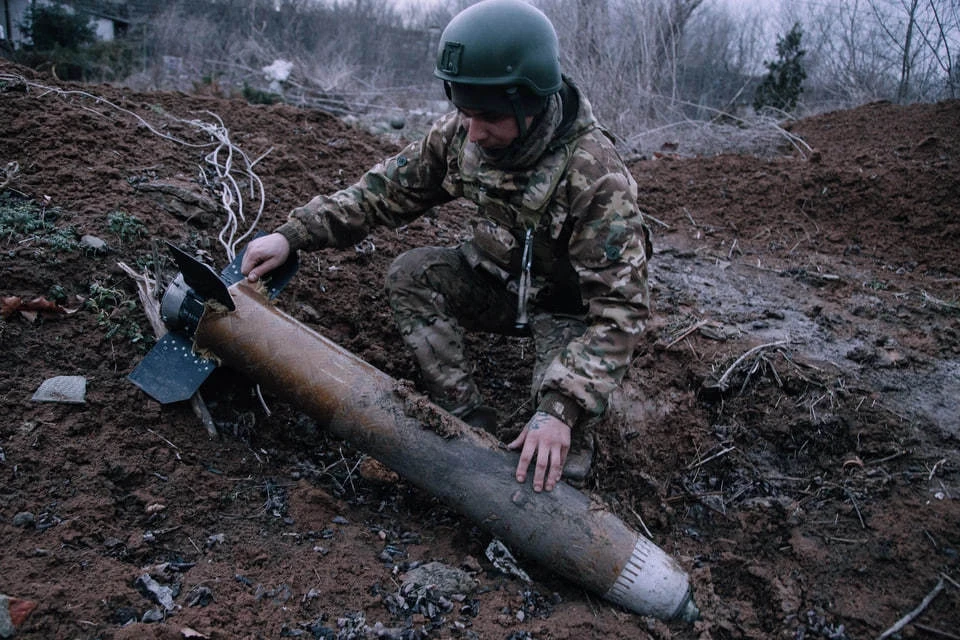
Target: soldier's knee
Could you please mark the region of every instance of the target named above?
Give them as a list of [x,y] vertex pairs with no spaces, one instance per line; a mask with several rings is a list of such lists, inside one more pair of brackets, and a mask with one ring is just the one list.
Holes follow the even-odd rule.
[[422,248],[417,248],[405,252],[396,257],[387,270],[385,281],[385,285],[388,291],[395,291],[416,280],[417,265],[423,262],[418,258]]
[[411,288],[422,289],[426,286],[429,279],[428,272],[439,269],[442,271],[450,266],[451,257],[449,249],[434,247],[418,247],[407,251],[398,256],[392,263],[387,271],[385,283],[388,292],[393,292]]

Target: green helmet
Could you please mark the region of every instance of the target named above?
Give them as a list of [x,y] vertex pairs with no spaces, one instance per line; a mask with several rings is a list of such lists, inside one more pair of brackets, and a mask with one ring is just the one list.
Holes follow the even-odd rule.
[[521,0],[482,0],[456,15],[445,28],[441,35],[435,71],[435,76],[454,85],[517,87],[522,91],[540,97],[548,96],[560,90],[562,83],[559,59],[559,43],[553,25],[541,11]]

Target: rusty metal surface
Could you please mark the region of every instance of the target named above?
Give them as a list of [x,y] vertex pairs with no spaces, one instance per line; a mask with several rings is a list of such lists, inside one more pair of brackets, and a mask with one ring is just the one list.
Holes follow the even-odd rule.
[[[534,493],[531,479],[522,485],[513,478],[518,456],[505,450],[491,435],[473,429],[402,384],[271,305],[254,287],[242,281],[229,289],[237,309],[233,312],[206,310],[196,332],[196,348],[216,354],[224,363],[240,370],[274,394],[299,407],[335,435],[346,440],[394,470],[410,482],[437,497],[545,567],[603,596],[616,583],[634,551],[639,536],[616,516],[563,482],[553,492]],[[637,611],[662,617],[663,611]]]

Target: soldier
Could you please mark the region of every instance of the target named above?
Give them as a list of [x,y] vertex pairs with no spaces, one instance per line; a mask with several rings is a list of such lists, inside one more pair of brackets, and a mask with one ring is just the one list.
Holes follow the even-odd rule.
[[646,262],[651,253],[649,233],[637,206],[637,185],[580,90],[560,72],[558,36],[545,14],[520,0],[484,0],[455,15],[441,35],[435,71],[456,110],[440,118],[423,138],[371,169],[354,185],[330,195],[319,196],[293,211],[276,232],[250,242],[241,269],[252,282],[284,262],[291,251],[350,246],[360,241],[374,225],[402,226],[432,207],[462,197],[477,205],[472,238],[456,247],[420,247],[398,256],[386,275],[386,290],[399,331],[418,362],[426,389],[433,401],[470,424],[493,431],[496,427],[496,410],[483,403],[464,351],[464,330],[532,336],[537,349],[532,388],[536,410],[509,448],[521,451],[515,479],[523,483],[534,459],[534,491],[552,490],[563,474],[568,481],[583,481],[593,453],[591,423],[605,412],[610,393],[620,384],[650,312]]

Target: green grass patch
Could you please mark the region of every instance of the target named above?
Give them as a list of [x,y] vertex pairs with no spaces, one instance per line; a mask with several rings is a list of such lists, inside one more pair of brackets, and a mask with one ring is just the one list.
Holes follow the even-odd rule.
[[148,349],[153,341],[150,335],[146,334],[135,317],[138,304],[123,289],[109,287],[99,282],[94,282],[90,285],[89,296],[85,303],[86,308],[95,313],[97,326],[105,332],[105,337],[125,339],[139,346],[144,352]]
[[62,211],[58,208],[45,206],[33,201],[20,198],[5,193],[0,195],[0,243],[20,243],[32,241],[42,246],[48,247],[55,252],[72,252],[78,249],[78,234],[72,226],[56,224],[62,216]]
[[108,224],[108,228],[118,239],[121,244],[130,240],[140,238],[146,234],[146,227],[143,222],[136,217],[123,211],[113,211],[107,215]]

